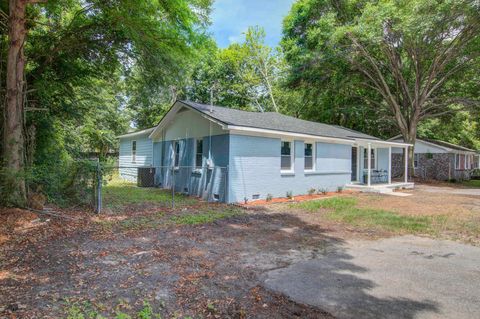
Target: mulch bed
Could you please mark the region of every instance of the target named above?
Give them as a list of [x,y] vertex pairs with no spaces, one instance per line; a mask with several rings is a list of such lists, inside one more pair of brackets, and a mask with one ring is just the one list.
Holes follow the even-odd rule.
[[324,194],[300,195],[293,196],[292,198],[283,197],[277,198],[273,198],[270,200],[261,199],[239,204],[239,206],[243,207],[260,206],[264,206],[281,203],[291,203],[307,201],[312,200],[329,198],[344,195],[348,195],[359,192],[352,190],[344,190],[341,192],[328,192]]

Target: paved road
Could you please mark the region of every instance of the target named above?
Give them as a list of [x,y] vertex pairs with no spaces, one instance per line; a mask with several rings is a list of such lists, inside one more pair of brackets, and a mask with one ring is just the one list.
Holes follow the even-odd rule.
[[417,185],[414,187],[418,190],[419,190],[431,193],[457,194],[458,195],[467,195],[480,196],[480,188],[461,188],[432,186],[428,185]]
[[267,288],[286,294],[295,301],[316,306],[331,313],[339,318],[480,318],[480,248],[449,241],[443,241],[411,236],[403,236],[376,241],[352,241],[335,249],[326,256],[294,264],[286,268],[278,269],[268,272],[264,283]]

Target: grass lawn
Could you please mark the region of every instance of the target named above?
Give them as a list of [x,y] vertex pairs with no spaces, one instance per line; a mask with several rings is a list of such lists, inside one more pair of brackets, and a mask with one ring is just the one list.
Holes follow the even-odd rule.
[[463,180],[462,185],[469,187],[476,188],[480,188],[480,180],[470,180],[466,181],[464,181]]
[[[102,193],[104,206],[114,209],[123,207],[127,205],[147,203],[154,203],[160,206],[170,206],[171,204],[172,195],[170,190],[155,188],[142,188],[137,186],[136,183],[126,181],[115,175],[111,180],[107,181],[107,184],[103,186]],[[182,206],[194,205],[197,201],[193,198],[182,194],[175,194],[175,205]]]
[[353,225],[358,227],[379,229],[397,233],[437,233],[437,228],[445,223],[445,216],[407,216],[386,210],[373,208],[358,207],[358,200],[354,197],[335,197],[322,200],[309,201],[290,205],[292,208],[305,210],[311,213],[317,213],[324,212],[327,219],[337,221]]

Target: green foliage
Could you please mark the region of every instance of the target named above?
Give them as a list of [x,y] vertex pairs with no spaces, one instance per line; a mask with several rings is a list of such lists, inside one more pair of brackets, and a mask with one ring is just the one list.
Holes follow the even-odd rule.
[[291,191],[287,191],[286,194],[286,198],[291,199],[293,199],[293,192]]
[[268,202],[272,201],[273,197],[273,195],[269,193],[268,195],[267,193],[266,200]]
[[[67,301],[66,315],[66,319],[103,319],[107,318],[100,313],[105,312],[112,312],[110,311],[101,311],[91,303],[87,301],[80,303],[77,302],[73,303]],[[116,310],[113,318],[118,319],[162,319],[161,314],[155,313],[151,305],[148,301],[144,301],[143,306],[140,310],[133,315],[126,313],[120,310]],[[130,308],[131,306],[122,302],[119,306]]]
[[316,193],[316,189],[315,188],[311,188],[308,190],[308,194],[310,195],[314,195]]
[[318,211],[320,209],[346,209],[354,207],[357,203],[356,199],[352,197],[335,197],[319,200],[306,201],[294,204],[290,204],[292,208],[297,208],[306,210],[312,212]]

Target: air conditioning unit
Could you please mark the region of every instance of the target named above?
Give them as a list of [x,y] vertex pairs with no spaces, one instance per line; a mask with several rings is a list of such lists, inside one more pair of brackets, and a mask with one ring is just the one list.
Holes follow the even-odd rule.
[[137,177],[137,186],[142,187],[154,187],[155,185],[155,168],[153,167],[140,167],[142,168],[138,168]]

